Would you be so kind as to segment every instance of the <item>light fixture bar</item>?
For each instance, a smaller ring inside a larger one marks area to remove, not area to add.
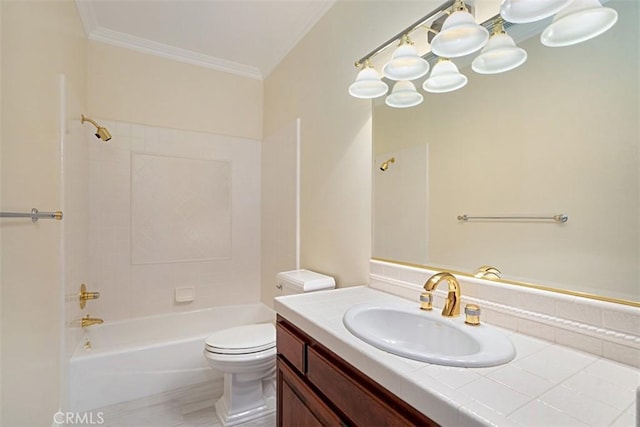
[[[496,14],[479,25],[485,27],[491,34],[498,23],[502,21],[502,28],[506,30],[512,27],[520,27],[524,28],[525,24],[519,24],[517,25],[503,20],[500,14]],[[543,29],[541,25],[526,24],[526,28],[531,26],[532,30],[522,33],[520,39],[526,39]],[[430,51],[421,56],[432,66],[435,65],[441,57]],[[383,77],[381,80],[386,81],[387,77]]]
[[[429,21],[435,18],[437,19],[439,14],[444,12],[451,8],[456,1],[450,0],[441,5],[406,28],[355,62],[355,66],[359,68],[368,60],[370,60],[382,51],[399,40],[405,35],[409,35],[414,31],[423,26]],[[491,33],[498,21],[502,21],[505,30],[513,26],[515,24],[502,20],[500,14],[497,14],[480,24],[484,27]],[[438,56],[429,51],[422,57],[432,65],[437,61]],[[466,5],[468,9],[472,6]]]
[[[454,0],[449,0],[439,6],[428,14],[424,16],[382,44],[377,47],[366,55],[355,62],[355,67],[360,67],[364,64],[366,60],[371,59],[396,41],[401,40],[404,35],[409,35],[414,31],[441,13],[447,10],[453,6],[455,2]]]

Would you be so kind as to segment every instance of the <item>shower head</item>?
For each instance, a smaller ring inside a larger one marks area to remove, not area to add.
[[[105,142],[109,141],[112,137],[108,130],[104,127],[99,126],[95,121],[89,118],[87,118],[83,115],[81,115],[81,122],[82,124],[86,121],[94,125],[97,129],[95,136]]]
[[[395,159],[393,156],[386,161],[381,164],[380,169],[380,170],[384,172],[385,171],[388,169],[390,163],[395,163]]]

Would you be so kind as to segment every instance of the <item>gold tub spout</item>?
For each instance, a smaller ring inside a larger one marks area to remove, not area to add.
[[[86,315],[88,316],[82,318],[81,321],[81,327],[88,327],[97,324],[101,324],[103,323],[103,319],[97,318],[91,318],[90,315]]]
[[[460,286],[456,278],[451,273],[445,272],[441,272],[432,276],[425,282],[424,287],[429,300],[429,307],[430,305],[431,295],[440,282],[445,281],[448,283],[448,295],[445,301],[444,307],[441,314],[446,317],[452,317],[459,316],[460,312],[460,301],[461,299]]]

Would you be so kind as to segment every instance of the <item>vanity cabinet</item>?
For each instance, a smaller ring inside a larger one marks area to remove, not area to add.
[[[282,317],[278,316],[276,325],[277,333],[277,423],[278,427],[319,426],[437,426],[436,423],[403,401],[355,368]]]

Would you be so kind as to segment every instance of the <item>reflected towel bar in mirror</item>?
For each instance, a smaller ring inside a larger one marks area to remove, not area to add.
[[[33,208],[30,213],[0,212],[0,217],[17,218],[31,218],[33,222],[37,222],[39,218],[51,219],[62,220],[63,216],[62,211],[48,212],[39,212],[37,208]]]
[[[568,221],[568,216],[564,214],[560,214],[549,216],[472,216],[465,214],[457,216],[458,221],[479,220],[537,220],[549,220],[560,223],[564,223]]]

